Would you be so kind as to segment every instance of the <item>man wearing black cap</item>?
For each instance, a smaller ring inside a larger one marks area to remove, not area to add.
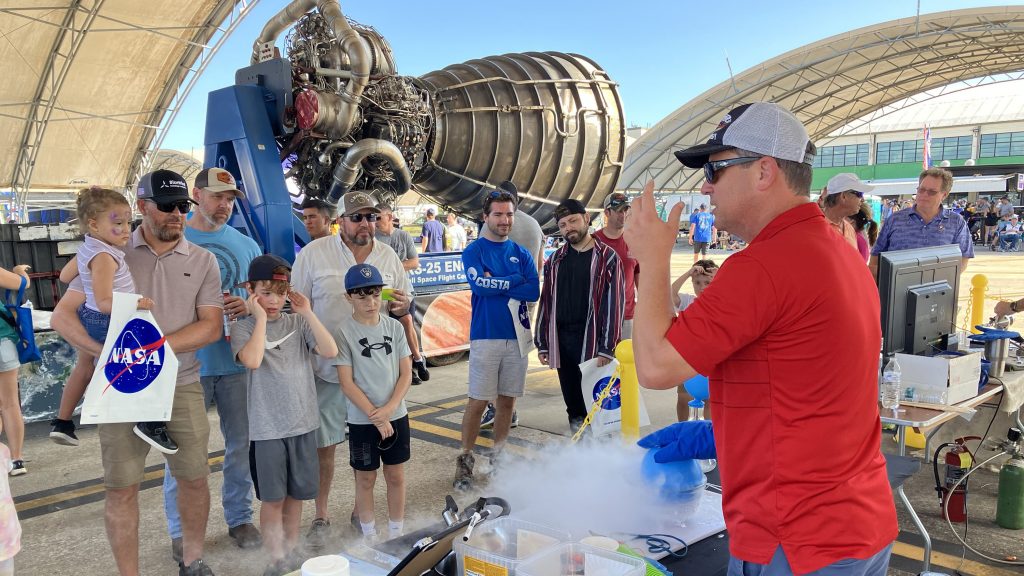
[[[795,115],[773,103],[754,103],[737,108],[725,116],[705,143],[675,153],[684,166],[704,169],[705,181],[700,192],[709,196],[721,226],[749,242],[748,247],[727,259],[703,295],[676,317],[669,316],[669,290],[655,282],[640,284],[634,335],[635,360],[641,386],[667,390],[698,373],[709,376],[713,431],[709,422],[680,422],[643,438],[639,445],[657,449],[655,460],[662,462],[683,458],[717,458],[721,464],[724,515],[730,536],[730,574],[767,573],[884,575],[898,527],[881,446],[877,392],[880,332],[877,291],[860,255],[832,231],[821,211],[809,198],[815,147]],[[653,182],[649,182],[627,221],[625,236],[648,278],[667,278],[682,205],[677,203],[664,223],[655,209]],[[793,262],[813,272],[813,280],[793,271]],[[836,354],[822,353],[819,343],[827,341]]]
[[[295,290],[309,297],[314,312],[323,324],[333,331],[352,314],[352,305],[346,298],[344,276],[352,266],[365,263],[377,267],[388,287],[394,288],[388,310],[397,317],[408,313],[411,284],[399,258],[389,246],[375,239],[375,228],[380,211],[374,198],[365,191],[353,191],[344,195],[340,204],[339,234],[315,240],[300,251],[292,268],[292,281]],[[346,400],[341,390],[337,369],[332,360],[316,358],[315,375],[321,423],[318,433],[318,455],[320,474],[315,516],[307,537],[307,544],[313,548],[322,548],[332,530],[327,508],[334,474],[336,446],[345,440]]]
[[[562,202],[555,210],[556,221],[566,243],[553,254],[543,266],[544,283],[539,305],[535,342],[541,363],[557,370],[572,435],[580,428],[587,414],[582,388],[582,377],[579,364],[596,357],[600,366],[606,365],[614,356],[614,350],[620,339],[624,308],[624,286],[621,260],[612,248],[594,238],[589,232],[590,220],[582,203],[573,198]]]
[[[164,455],[178,484],[178,499],[183,535],[183,560],[179,565],[179,576],[208,576],[214,574],[201,558],[209,510],[208,468],[207,457],[209,426],[196,351],[220,338],[223,333],[223,305],[220,274],[215,256],[184,238],[185,217],[194,206],[186,181],[178,174],[165,169],[143,175],[137,188],[137,209],[144,217],[125,250],[125,258],[140,293],[150,295],[155,303],[152,312],[179,362],[172,414],[166,429],[180,446],[176,455]],[[106,531],[120,575],[138,575],[139,516],[138,503],[139,486],[144,477],[148,445],[132,433],[133,424],[100,424],[99,433],[104,470]],[[64,297],[58,302],[51,319],[52,326],[72,345],[100,357],[103,345],[87,335],[75,311],[86,299],[79,279],[73,281]]]
[[[253,523],[252,484],[249,462],[249,431],[247,415],[247,373],[245,368],[235,362],[227,332],[221,338],[196,352],[200,365],[200,378],[207,406],[215,405],[224,442],[222,504],[229,537],[241,548],[255,548],[261,545],[261,534]],[[187,221],[184,234],[186,239],[214,254],[220,271],[220,287],[223,297],[226,326],[247,314],[245,289],[237,286],[245,279],[251,261],[261,255],[262,251],[256,242],[227,223],[233,212],[236,200],[244,197],[231,173],[221,168],[211,167],[197,173],[192,191],[196,207]],[[180,562],[182,549],[182,528],[177,506],[177,484],[172,475],[164,473],[164,505],[168,523],[168,533],[172,540],[172,556]]]
[[[331,224],[333,223],[335,210],[334,206],[320,199],[311,197],[307,197],[301,204],[302,218],[305,228],[310,237],[311,241],[322,237],[331,235]]]
[[[606,197],[603,203],[604,226],[593,234],[595,238],[614,249],[623,266],[624,296],[625,300],[621,339],[630,339],[632,335],[633,320],[635,308],[635,289],[639,274],[639,268],[635,259],[631,256],[628,244],[623,237],[625,218],[630,208],[629,198],[623,192],[613,192]]]

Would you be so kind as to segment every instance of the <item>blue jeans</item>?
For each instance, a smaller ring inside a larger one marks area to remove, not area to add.
[[[223,473],[222,502],[227,526],[233,527],[252,522],[253,515],[252,504],[253,485],[250,474],[249,459],[249,438],[247,412],[247,385],[245,373],[226,375],[201,377],[207,409],[212,403],[217,406],[221,431],[225,441]],[[177,483],[165,465],[165,471],[163,488],[165,513],[167,518],[169,535],[174,539],[182,536],[180,517],[177,507]]]
[[[1005,251],[1008,250],[1016,250],[1020,237],[1018,234],[1014,234],[1004,234],[1000,236],[1000,248]]]
[[[809,576],[886,576],[893,544],[892,542],[874,555],[865,559],[842,559],[809,574]],[[758,564],[744,561],[730,555],[727,576],[788,576],[794,574],[785,555],[781,546],[779,546],[768,564]]]

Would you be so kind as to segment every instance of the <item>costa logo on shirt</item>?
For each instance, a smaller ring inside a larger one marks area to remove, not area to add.
[[[104,374],[109,383],[109,387],[126,394],[132,394],[146,389],[160,374],[164,364],[166,339],[160,333],[154,324],[141,318],[132,318],[118,335],[104,366]]]
[[[607,386],[611,385],[611,390],[608,395],[601,404],[602,410],[616,410],[621,407],[620,388],[620,381],[618,378],[606,377],[598,381],[593,388],[592,396],[595,403]]]

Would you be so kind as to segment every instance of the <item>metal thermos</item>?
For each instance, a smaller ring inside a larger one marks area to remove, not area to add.
[[[1009,339],[1003,338],[995,340],[986,341],[984,347],[984,353],[985,357],[990,363],[989,373],[990,377],[1001,377],[1004,372],[1009,350]]]

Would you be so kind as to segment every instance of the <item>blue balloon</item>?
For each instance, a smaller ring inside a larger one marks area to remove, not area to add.
[[[681,460],[664,463],[655,462],[654,454],[658,449],[650,449],[644,457],[641,466],[641,472],[646,482],[653,488],[658,488],[661,496],[667,500],[673,500],[678,495],[688,494],[706,483],[706,475],[702,472],[698,460]]]
[[[684,382],[684,387],[691,396],[702,401],[707,401],[709,397],[709,386],[708,377],[698,374]]]

